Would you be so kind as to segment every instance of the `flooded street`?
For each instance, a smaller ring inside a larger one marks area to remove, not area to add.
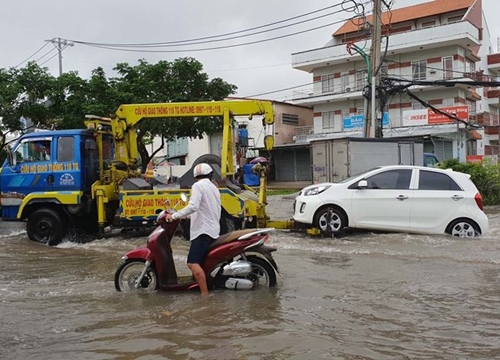
[[[489,208],[490,234],[474,241],[442,236],[422,236],[402,234],[356,234],[337,239],[321,239],[290,232],[275,232],[270,243],[279,249],[274,255],[282,274],[276,288],[245,292],[215,291],[207,298],[201,298],[198,293],[117,293],[112,279],[124,253],[145,243],[145,238],[111,238],[83,244],[64,242],[55,249],[29,241],[20,224],[0,223],[0,359],[324,359],[491,359],[500,357],[500,208]],[[179,272],[187,274],[185,263],[189,243],[177,238],[174,247]],[[171,311],[171,316],[161,315],[164,310]]]

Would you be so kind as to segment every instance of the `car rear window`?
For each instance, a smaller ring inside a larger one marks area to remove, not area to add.
[[[420,173],[418,190],[440,190],[461,191],[461,188],[449,175],[437,172],[427,171],[421,170]]]

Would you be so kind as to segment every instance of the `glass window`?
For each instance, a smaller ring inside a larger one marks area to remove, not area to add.
[[[322,125],[323,131],[332,131],[334,128],[334,112],[332,111],[328,111],[330,112],[323,112],[322,115]]]
[[[73,161],[74,159],[74,138],[72,137],[59,137],[58,140],[57,157],[57,161],[60,162],[64,162]]]
[[[388,170],[366,178],[368,185],[368,189],[409,189],[412,173],[412,169],[403,169],[399,170]]]
[[[364,89],[364,88],[367,84],[367,71],[365,70],[360,71],[356,72],[356,89],[354,90],[360,91]]]
[[[443,74],[443,79],[451,79],[454,77],[453,72],[453,57],[451,56],[447,56],[449,57],[444,57],[442,58]]]
[[[426,171],[421,170],[419,178],[419,190],[445,190],[458,191],[462,190],[451,177],[445,174],[436,172]]]
[[[416,61],[412,61],[412,76],[413,80],[424,80],[426,79],[426,75],[427,61],[425,60],[418,60]]]
[[[412,110],[418,110],[426,108],[419,102],[412,102]]]
[[[51,142],[50,138],[42,138],[38,139],[31,139],[24,141],[17,147],[15,156],[17,163],[49,161],[51,152]]]
[[[334,91],[334,75],[324,75],[321,77],[322,85],[322,93],[329,93]]]

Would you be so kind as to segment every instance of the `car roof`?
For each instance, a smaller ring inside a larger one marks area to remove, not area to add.
[[[416,169],[433,171],[440,172],[454,172],[452,168],[444,169],[436,168],[420,166],[412,165],[385,165],[383,166],[378,166],[377,169],[386,169],[384,170],[393,169]]]

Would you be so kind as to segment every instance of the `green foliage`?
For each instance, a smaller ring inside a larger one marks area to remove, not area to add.
[[[132,66],[127,63],[118,63],[114,69],[118,75],[110,79],[102,68],[96,68],[89,79],[82,79],[77,72],[70,72],[56,78],[49,73],[47,68],[43,68],[32,62],[19,69],[0,69],[0,149],[6,144],[5,137],[10,132],[22,130],[22,125],[19,120],[22,116],[31,118],[34,123],[49,127],[54,126],[59,129],[83,128],[85,115],[90,114],[107,117],[112,116],[121,104],[203,101],[221,100],[234,93],[237,87],[218,78],[210,80],[201,63],[193,58],[179,58],[172,62],[162,60],[153,65],[144,60],[139,60],[138,65]],[[212,134],[221,130],[222,120],[212,118],[181,118],[164,120],[160,119],[142,121],[139,125],[140,132],[145,141],[159,135],[168,141],[180,137],[201,137],[205,134]],[[147,152],[144,146],[140,146],[143,163],[147,164],[151,157]]]
[[[471,179],[478,189],[482,196],[485,205],[500,205],[500,165],[489,162],[486,160],[481,163],[462,163],[455,159],[450,159],[439,164],[439,167],[445,169],[450,168],[456,171],[466,173],[471,175]]]

